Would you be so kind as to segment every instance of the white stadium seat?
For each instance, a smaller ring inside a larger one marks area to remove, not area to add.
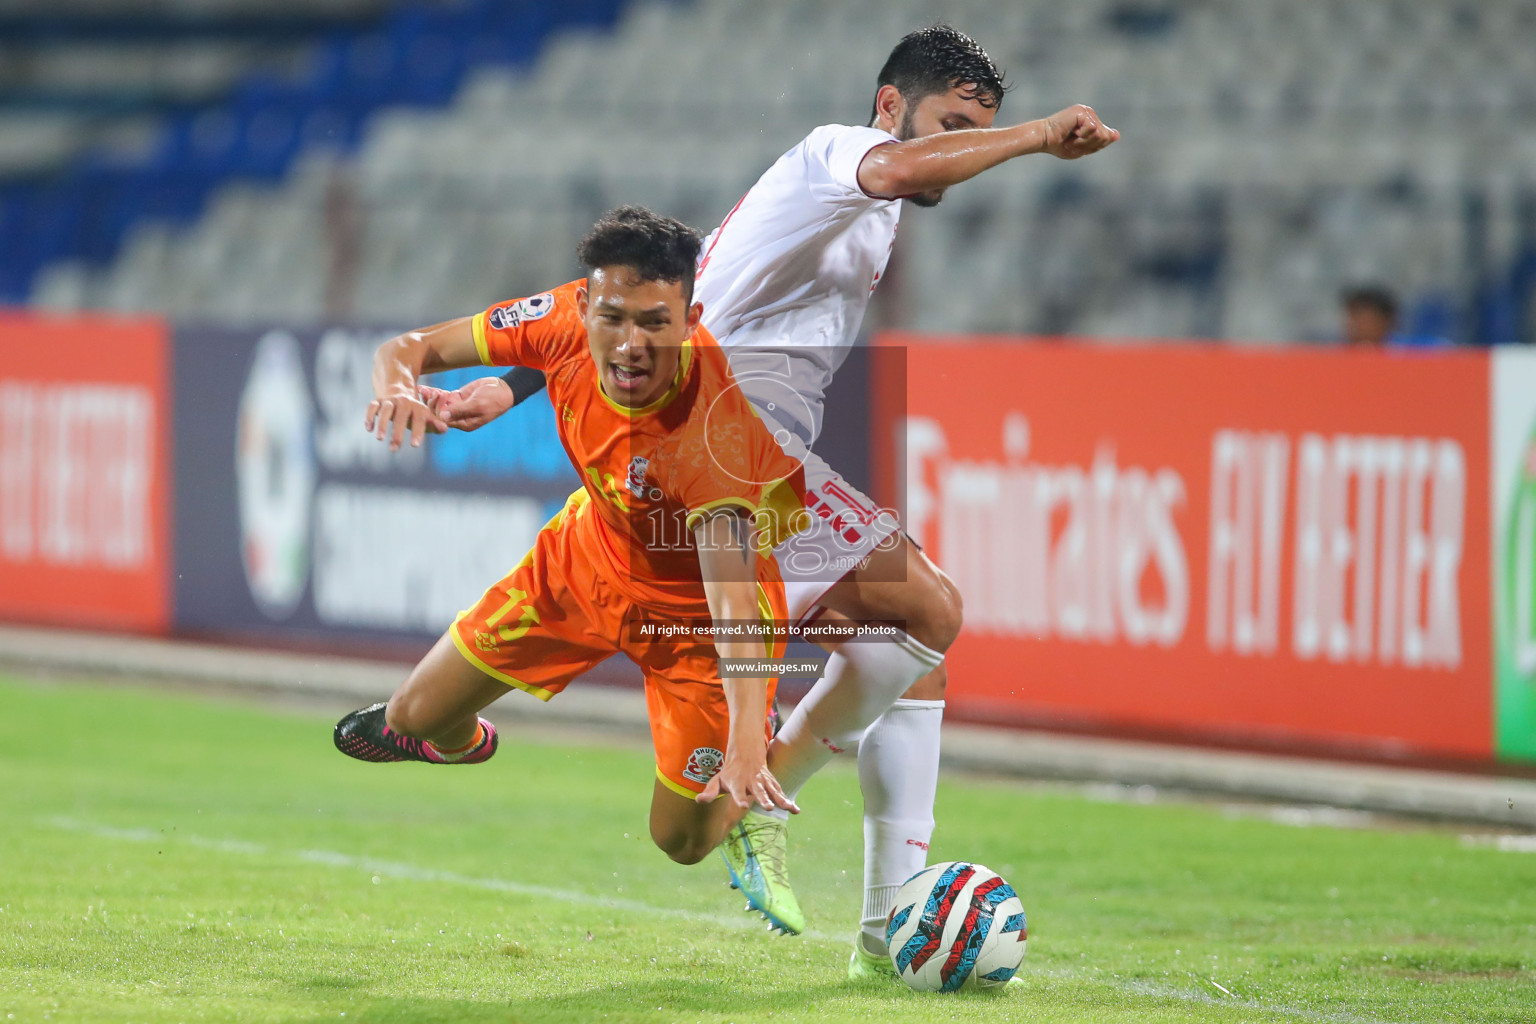
[[[786,0],[644,0],[631,6],[612,33],[566,32],[554,37],[532,69],[476,68],[446,110],[388,110],[374,117],[360,149],[343,163],[303,162],[271,191],[230,185],[189,230],[140,229],[105,270],[59,265],[38,278],[36,300],[52,306],[107,305],[221,319],[421,321],[462,312],[575,274],[574,241],[604,206],[641,201],[710,229],[766,166],[816,123],[866,119],[880,61],[901,31],[943,18],[972,33],[1001,59],[1017,86],[1004,103],[1003,122],[1046,114],[1071,101],[1092,102],[1125,139],[1106,155],[1071,165],[1030,159],[955,188],[941,208],[907,212],[898,284],[884,301],[906,326],[944,330],[1069,331],[1148,336],[1211,334],[1258,342],[1322,337],[1332,329],[1338,287],[1356,278],[1379,278],[1407,291],[1465,292],[1466,219],[1457,197],[1481,189],[1496,238],[1535,179],[1536,7],[1522,0],[1481,0],[1468,15],[1439,0],[1246,0],[1230,4],[997,3],[992,0]],[[356,267],[350,295],[325,297],[323,283],[335,258]],[[357,219],[355,236],[338,235],[336,203]],[[67,125],[32,129],[67,146]],[[1094,297],[1088,304],[1061,301],[1066,289]]]

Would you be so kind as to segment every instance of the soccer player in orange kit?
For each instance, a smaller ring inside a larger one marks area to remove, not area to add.
[[[395,449],[442,425],[417,395],[421,374],[477,364],[531,366],[546,373],[561,439],[584,484],[541,532],[524,561],[457,619],[389,701],[349,714],[335,728],[336,747],[358,760],[476,763],[494,754],[498,736],[477,712],[515,687],[547,701],[583,672],[622,650],[642,667],[657,763],[649,826],[656,845],[681,864],[701,861],[751,804],[797,811],[768,768],[772,676],[721,678],[716,659],[781,656],[783,638],[754,631],[752,624],[785,621],[784,591],[771,552],[803,518],[803,472],[756,417],[691,299],[700,236],[678,221],[627,206],[604,216],[578,248],[589,277],[478,314],[398,336],[378,349],[366,427]],[[680,638],[656,639],[657,626],[689,627]]]
[[[717,337],[754,406],[804,462],[808,500],[817,521],[778,552],[792,618],[801,622],[900,622],[903,635],[891,643],[852,643],[832,651],[822,678],[784,723],[775,743],[797,744],[815,716],[830,721],[824,701],[860,693],[883,712],[860,729],[866,709],[842,717],[849,729],[822,731],[824,757],[837,750],[856,756],[864,806],[864,903],[848,966],[852,979],[896,977],[887,953],[886,926],[898,888],[926,865],[932,835],[947,674],[942,658],[961,630],[961,595],[951,580],[900,531],[900,523],[818,455],[827,387],[857,341],[869,299],[885,274],[905,205],[932,208],[951,188],[1012,159],[1040,153],[1071,161],[1102,151],[1120,138],[1090,107],[1074,105],[1045,118],[994,129],[1006,88],[1002,72],[975,39],[941,23],[909,33],[899,41],[878,73],[869,125],[820,125],[772,164],[707,239],[695,283],[707,328]],[[743,890],[765,917],[791,924],[804,920],[787,874],[787,814],[772,809],[749,815],[721,849],[737,884],[739,860],[758,853],[771,870]],[[452,392],[428,391],[434,409],[456,429],[475,430],[542,386],[535,371],[520,367],[504,378],[484,377]],[[817,766],[808,762],[796,770],[775,761],[775,774],[792,797]]]

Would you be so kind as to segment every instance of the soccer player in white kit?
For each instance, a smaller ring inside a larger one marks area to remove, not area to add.
[[[931,834],[946,680],[942,657],[961,629],[961,600],[951,581],[900,531],[898,520],[855,489],[812,451],[821,428],[824,390],[856,341],[865,309],[894,246],[903,198],[922,208],[938,204],[947,188],[1015,157],[1039,152],[1070,160],[1096,152],[1119,139],[1088,106],[1076,105],[1043,119],[995,130],[992,125],[1006,88],[1001,73],[979,44],[951,27],[940,25],[910,33],[896,45],[880,73],[870,126],[821,125],[771,166],[707,239],[699,262],[695,296],[703,305],[703,322],[726,350],[739,385],[787,450],[804,461],[808,506],[817,516],[816,526],[777,551],[792,618],[806,622],[902,623],[906,630],[891,640],[831,645],[825,673],[780,728],[774,773],[790,797],[833,755],[856,749],[864,809],[866,901],[849,966],[851,978],[895,975],[886,954],[885,923],[900,884],[925,866]],[[783,813],[753,811],[722,847],[735,884],[780,931],[799,932],[805,921],[786,880]],[[522,370],[431,395],[432,406],[448,426],[474,430],[543,385],[536,372]]]

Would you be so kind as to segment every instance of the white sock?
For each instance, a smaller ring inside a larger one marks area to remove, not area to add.
[[[866,731],[858,751],[860,784],[864,800],[864,909],[861,927],[866,949],[878,953],[886,949],[885,925],[900,886],[927,865],[929,843],[935,826],[933,812],[938,774],[944,700],[900,699]]]
[[[825,673],[790,715],[769,749],[769,767],[790,798],[835,754],[854,751],[867,728],[904,692],[939,665],[943,657],[903,633],[895,642],[847,642],[827,662]]]

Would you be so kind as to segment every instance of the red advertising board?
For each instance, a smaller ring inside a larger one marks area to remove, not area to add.
[[[0,313],[0,618],[94,629],[164,630],[169,612],[167,330],[158,320],[98,318],[56,318]]]
[[[905,515],[911,533],[955,579],[965,600],[965,631],[949,655],[951,708],[967,717],[1194,737],[1296,749],[1330,749],[1389,757],[1491,760],[1488,361],[1477,353],[1410,354],[1311,350],[1249,351],[1190,346],[1106,347],[1005,339],[948,339],[888,334],[882,343],[905,350],[906,409],[877,409],[876,437],[904,441]]]

